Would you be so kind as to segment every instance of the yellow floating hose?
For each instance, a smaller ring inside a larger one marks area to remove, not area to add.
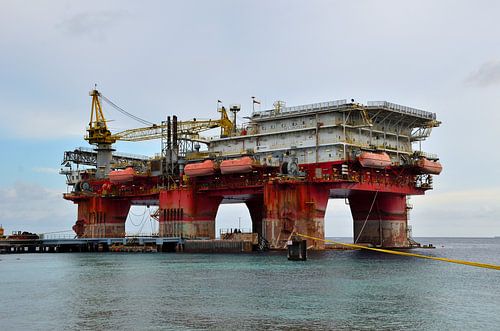
[[[500,270],[500,266],[498,265],[489,264],[459,260],[437,257],[428,256],[400,251],[383,249],[363,246],[362,245],[352,244],[337,242],[325,239],[313,237],[307,235],[296,233],[299,237],[300,236],[304,238],[326,242],[344,246],[358,249],[362,249],[374,251],[396,255],[408,256],[427,259],[446,262],[459,264],[489,269]]]

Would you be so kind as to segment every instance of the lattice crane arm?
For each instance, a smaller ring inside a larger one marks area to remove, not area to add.
[[[224,106],[223,106],[217,110],[221,113],[221,117],[219,121],[219,122],[221,129],[221,135],[222,137],[226,137],[230,136],[233,130],[234,123],[230,120],[226,110]]]
[[[87,129],[87,134],[85,138],[90,144],[113,144],[116,140],[112,135],[107,126],[107,122],[104,116],[100,100],[101,95],[99,91],[94,89],[89,94],[92,98],[91,115],[89,125]]]
[[[210,119],[206,120],[179,121],[177,132],[179,138],[183,138],[197,140],[201,140],[198,133],[219,127],[223,128],[227,123],[221,119],[222,120],[218,120]],[[125,130],[112,135],[114,139],[122,141],[140,141],[160,139],[163,131],[167,128],[167,123],[161,123],[163,124]]]
[[[91,144],[114,144],[117,140],[124,141],[140,141],[158,139],[162,138],[162,133],[167,127],[167,123],[155,124],[145,127],[131,129],[112,134],[107,126],[107,122],[104,116],[101,104],[101,98],[112,105],[115,108],[126,115],[140,121],[145,124],[150,123],[135,116],[127,112],[116,105],[100,93],[98,90],[94,89],[88,94],[92,97],[91,116],[85,139]],[[203,142],[204,140],[198,135],[201,132],[220,127],[222,136],[230,136],[234,125],[228,116],[225,108],[222,107],[217,110],[221,113],[220,119],[216,120],[212,119],[204,120],[199,120],[195,119],[188,121],[179,121],[177,127],[177,134],[180,139],[186,139]]]

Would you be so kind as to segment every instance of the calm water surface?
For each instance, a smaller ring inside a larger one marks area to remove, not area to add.
[[[0,330],[88,330],[121,329],[128,330],[249,329],[424,330],[482,329],[487,330],[500,330],[500,272],[446,263],[360,251],[329,251],[309,255],[307,262],[289,262],[284,253],[272,253],[241,255],[98,253],[0,255]],[[430,255],[500,264],[500,239],[472,239],[428,238],[420,242],[431,242],[439,248],[432,250],[413,250]]]

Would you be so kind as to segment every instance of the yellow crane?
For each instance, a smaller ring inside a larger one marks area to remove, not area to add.
[[[99,91],[94,89],[89,93],[92,98],[91,116],[85,139],[91,144],[112,144],[118,140],[123,141],[140,141],[156,139],[160,139],[167,125],[166,123],[158,124],[152,124],[148,126],[126,130],[113,134],[110,131],[107,126],[107,122],[102,111],[101,98],[109,103],[120,111],[144,123],[150,123],[139,118],[124,111],[102,95]],[[219,127],[221,128],[221,136],[230,136],[233,130],[233,122],[230,120],[225,107],[221,106],[218,110],[221,114],[220,119],[203,119],[201,120],[195,119],[187,121],[179,121],[178,126],[177,133],[180,139],[183,139],[202,142],[207,142],[199,134],[204,131]]]
[[[222,136],[228,136],[231,132],[233,126],[231,121],[227,118],[227,114],[223,106],[223,110],[222,114],[226,116],[226,118],[223,117],[219,120],[209,119],[199,120],[195,119],[188,121],[179,121],[177,125],[178,125],[177,133],[179,138],[196,141],[205,142],[205,140],[198,133],[219,127],[220,127]],[[126,141],[140,141],[156,139],[160,139],[164,130],[166,129],[167,125],[163,123],[159,125],[153,124],[152,126],[130,129],[119,132],[112,135],[115,140]]]
[[[89,125],[87,129],[87,134],[84,138],[91,144],[97,145],[100,144],[112,144],[117,140],[112,135],[107,126],[107,122],[104,116],[100,100],[101,95],[98,90],[93,90],[88,93],[92,98],[91,115]]]

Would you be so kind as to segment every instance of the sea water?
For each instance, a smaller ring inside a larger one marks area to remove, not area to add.
[[[234,255],[228,254],[136,253],[68,253],[0,255],[0,330],[99,330],[114,329],[129,330],[266,329],[403,330],[500,330],[500,271],[414,258],[363,251],[325,251],[321,252],[309,252],[308,260],[303,262],[288,261],[285,252],[272,252]],[[495,264],[500,264],[500,239],[422,238],[421,242],[434,244],[437,249],[414,249],[416,253]]]

